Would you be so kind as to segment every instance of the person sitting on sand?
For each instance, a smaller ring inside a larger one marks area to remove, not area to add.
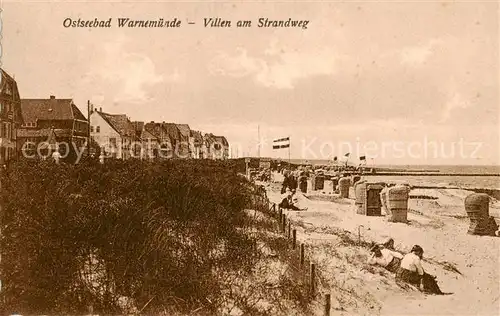
[[[435,294],[443,294],[439,288],[436,281],[436,277],[424,272],[421,262],[424,252],[421,246],[417,245],[414,245],[411,250],[411,252],[405,255],[402,260],[400,266],[396,272],[396,281],[402,281],[408,283],[417,287],[422,291]]]
[[[298,211],[305,210],[308,208],[302,208],[302,209],[296,206],[296,205],[298,201],[297,197],[295,195],[295,190],[291,190],[288,188],[286,188],[285,194],[283,194],[281,203],[279,205],[280,208]]]
[[[424,271],[422,266],[421,261],[423,257],[423,249],[418,245],[414,245],[409,253],[404,256],[401,262],[400,268],[396,271],[396,280],[402,281],[413,285],[422,288],[423,286],[422,282]]]
[[[403,259],[403,255],[401,253],[385,248],[383,248],[378,245],[374,245],[369,251],[372,252],[372,256],[368,259],[368,263],[372,265],[379,265],[385,268],[389,271],[395,273],[399,268],[401,263],[401,259]]]

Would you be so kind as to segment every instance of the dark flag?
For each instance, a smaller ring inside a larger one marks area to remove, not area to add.
[[[365,161],[366,160],[366,156],[360,156],[359,159],[361,161]]]

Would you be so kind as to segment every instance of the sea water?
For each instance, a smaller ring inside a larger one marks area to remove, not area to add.
[[[455,186],[467,188],[496,188],[500,189],[500,176],[412,176],[370,176],[365,178],[377,181],[405,181],[415,185],[442,185]],[[485,166],[477,165],[462,165],[458,166],[446,165],[377,165],[373,167],[401,169],[424,170],[435,170],[441,173],[472,174],[500,174],[500,165],[489,165]],[[327,161],[323,160],[311,160],[308,162],[314,165],[319,164],[331,164]],[[292,158],[292,163],[303,163],[303,160],[294,161]],[[367,165],[368,169],[373,166]]]

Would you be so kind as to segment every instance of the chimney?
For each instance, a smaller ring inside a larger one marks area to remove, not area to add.
[[[55,99],[55,96],[54,95],[50,95],[50,99]]]
[[[90,107],[90,113],[93,113],[94,109],[93,108],[93,104],[91,104]]]

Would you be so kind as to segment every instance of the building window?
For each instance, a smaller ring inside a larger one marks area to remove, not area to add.
[[[96,129],[96,133],[99,133],[100,131],[100,126],[97,126]]]
[[[94,132],[94,126],[90,126],[90,131],[93,132]]]
[[[12,88],[10,84],[11,83],[7,83],[4,88],[3,92],[7,95],[12,95]]]
[[[110,138],[109,140],[110,144],[112,147],[116,147],[116,138]]]

